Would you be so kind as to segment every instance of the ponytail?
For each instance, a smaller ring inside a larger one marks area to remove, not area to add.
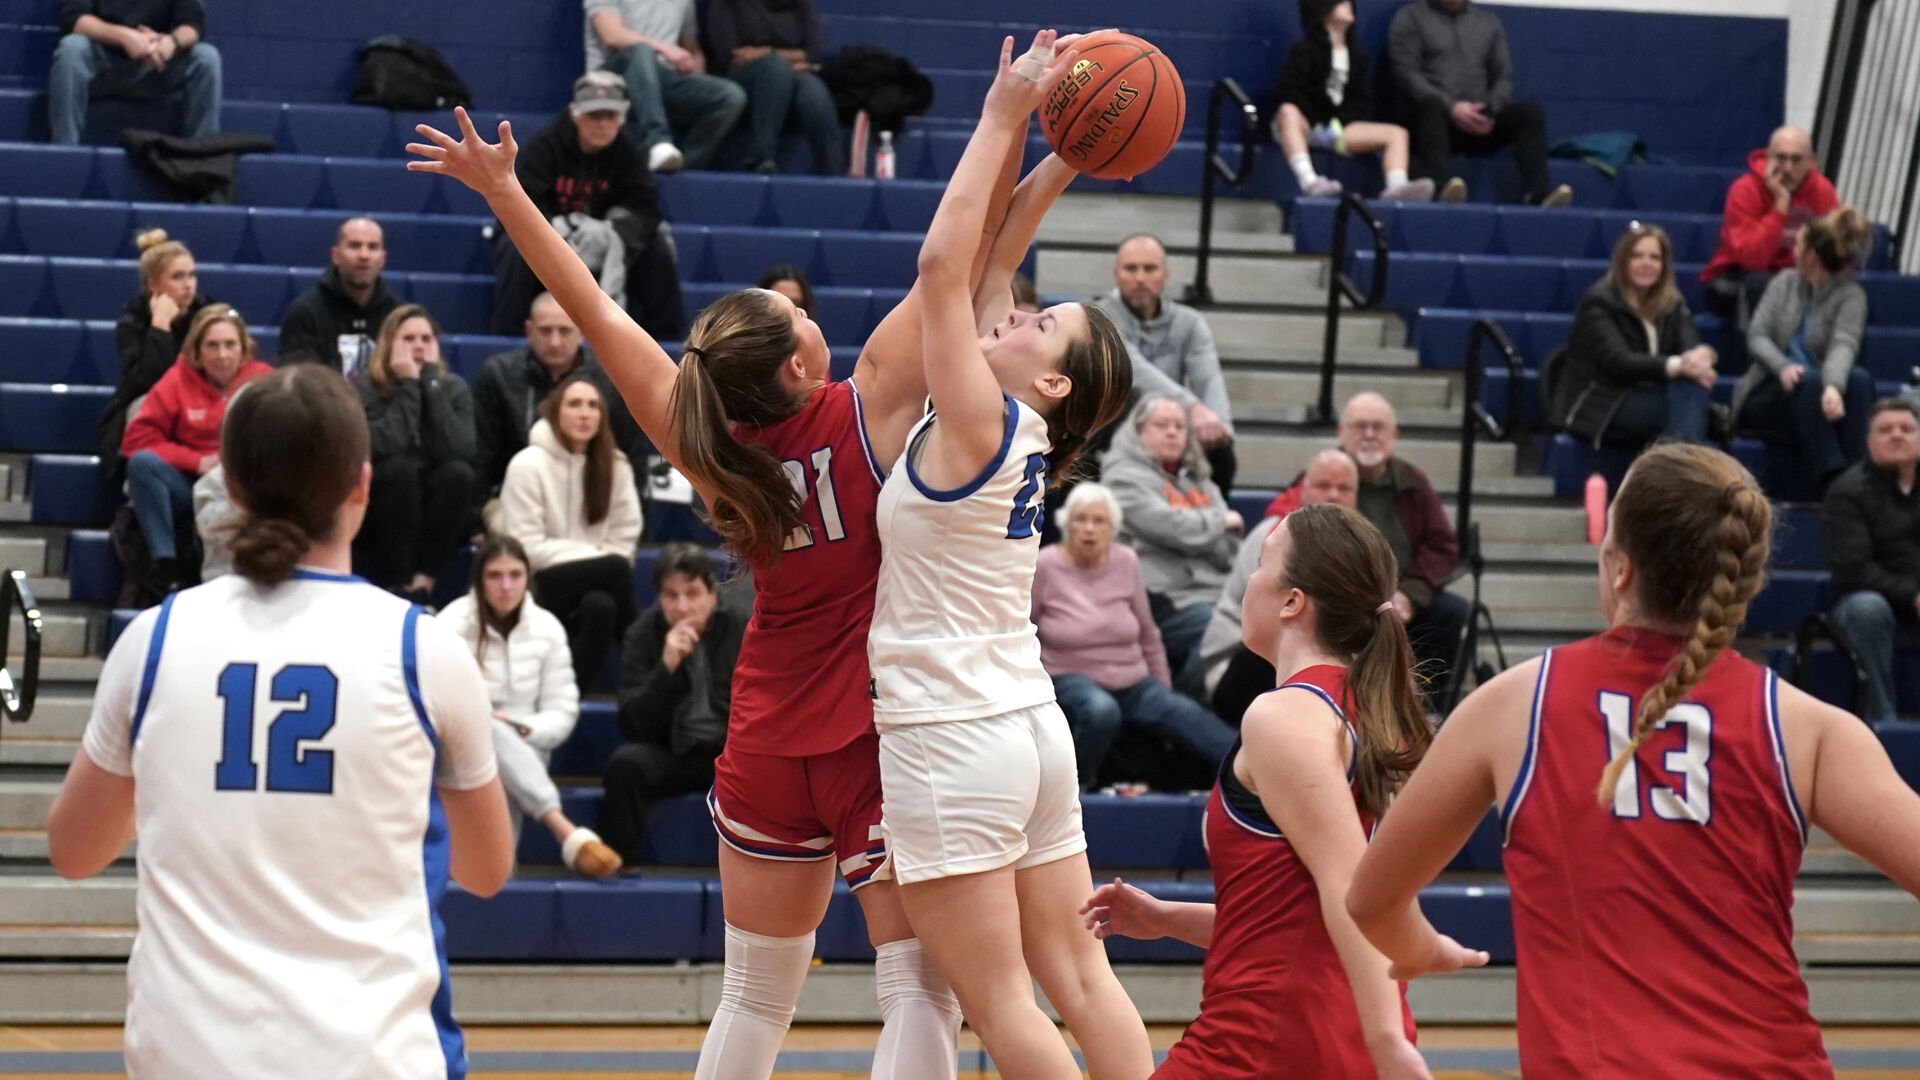
[[[1382,814],[1431,744],[1433,733],[1416,679],[1416,662],[1405,626],[1389,602],[1378,606],[1371,617],[1373,629],[1351,661],[1346,682],[1351,701],[1349,715],[1358,733],[1355,772],[1363,803],[1375,816]]]
[[[1644,694],[1629,744],[1611,757],[1595,793],[1602,806],[1609,805],[1627,763],[1674,704],[1681,700],[1734,638],[1762,584],[1770,550],[1773,508],[1750,474],[1726,453],[1693,444],[1660,444],[1645,451],[1630,468],[1612,508],[1612,527],[1607,542],[1625,555],[1635,572],[1634,600],[1639,610],[1659,620],[1692,622],[1688,639],[1661,682]]]
[[[739,441],[733,433],[721,395],[700,347],[689,346],[680,365],[668,407],[680,453],[680,467],[697,488],[708,494],[707,520],[728,546],[751,562],[764,562],[777,558],[787,536],[800,525],[805,495],[791,481],[779,460],[764,446]]]
[[[1058,487],[1074,479],[1075,466],[1092,437],[1121,417],[1133,389],[1132,368],[1125,340],[1109,316],[1095,304],[1079,304],[1089,326],[1085,337],[1070,343],[1061,362],[1061,373],[1069,377],[1070,389],[1066,397],[1056,404],[1047,417],[1050,450],[1045,456],[1049,469],[1050,487]]]
[[[1863,258],[1870,251],[1871,229],[1866,217],[1857,208],[1843,205],[1828,214],[1808,222],[1803,231],[1806,245],[1827,272],[1834,274],[1841,273]]]
[[[342,505],[356,488],[368,461],[369,435],[360,400],[337,370],[306,364],[278,370],[247,385],[231,400],[222,425],[221,463],[240,514],[229,535],[235,570],[257,585],[270,586],[284,582],[311,548],[335,534]]]

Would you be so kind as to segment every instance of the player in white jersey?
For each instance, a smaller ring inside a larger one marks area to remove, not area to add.
[[[1120,415],[1131,389],[1131,364],[1119,332],[1097,309],[1070,302],[1033,315],[1014,311],[1010,291],[976,312],[967,275],[982,241],[993,178],[1044,92],[1076,59],[1070,48],[1052,62],[1053,31],[1043,31],[1020,66],[1009,65],[1010,37],[979,122],[929,229],[919,260],[925,365],[934,411],[910,432],[903,455],[880,493],[877,516],[883,554],[869,644],[890,866],[914,930],[954,987],[969,1021],[1008,1080],[1079,1077],[1072,1055],[1032,996],[1035,977],[1072,1030],[1096,1079],[1146,1077],[1153,1059],[1143,1025],[1096,944],[1080,928],[1077,905],[1090,883],[1071,738],[1044,668],[1030,612],[1045,487],[1068,467],[1087,436]],[[1034,175],[1064,174],[1065,164],[1050,157]]]
[[[465,1077],[465,1043],[453,1020],[438,903],[450,876],[472,893],[491,896],[511,872],[511,832],[492,750],[491,712],[483,679],[463,643],[416,607],[348,574],[351,539],[364,516],[370,475],[365,414],[339,374],[304,364],[273,373],[237,396],[225,419],[221,455],[230,491],[243,514],[231,541],[237,573],[171,596],[133,621],[106,660],[88,728],[49,820],[49,857],[63,877],[98,873],[138,835],[137,931],[130,962],[124,1057],[132,1077],[296,1079]]]

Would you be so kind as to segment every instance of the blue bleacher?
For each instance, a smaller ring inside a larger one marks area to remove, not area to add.
[[[37,453],[28,462],[28,496],[32,522],[37,525],[65,525],[72,526],[105,525],[111,516],[110,491],[106,490],[99,458],[92,454],[59,454]],[[69,577],[76,576],[70,564]]]
[[[111,394],[109,387],[50,385],[0,382],[0,450],[18,452],[89,453],[97,448],[97,423]]]

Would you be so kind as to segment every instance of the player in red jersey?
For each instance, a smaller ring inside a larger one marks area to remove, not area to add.
[[[1920,797],[1899,778],[1869,727],[1727,649],[1764,577],[1773,517],[1767,499],[1741,465],[1721,452],[1697,446],[1666,444],[1637,459],[1617,495],[1600,553],[1600,599],[1610,630],[1504,672],[1456,709],[1376,836],[1348,895],[1349,911],[1404,978],[1454,969],[1463,950],[1435,933],[1418,912],[1417,890],[1441,870],[1492,805],[1502,809],[1517,951],[1519,1060],[1527,1076],[1691,1080],[1737,1076],[1832,1077],[1792,947],[1791,907],[1809,819],[1911,891],[1920,890]]]
[[[1247,646],[1291,676],[1251,706],[1208,802],[1204,831],[1216,889],[1214,904],[1167,903],[1120,881],[1097,889],[1082,912],[1097,936],[1174,937],[1207,949],[1200,1013],[1154,1075],[1163,1080],[1327,1080],[1430,1077],[1413,1041],[1414,1027],[1401,987],[1389,977],[1387,959],[1367,944],[1345,911],[1345,894],[1374,824],[1432,736],[1414,679],[1410,644],[1391,603],[1396,576],[1394,555],[1379,531],[1352,509],[1324,503],[1291,512],[1266,538],[1245,598],[1243,636]]]
[[[735,674],[728,740],[709,801],[721,837],[720,868],[727,928],[725,983],[695,1077],[743,1080],[770,1075],[812,955],[813,933],[828,908],[835,870],[856,890],[878,957],[875,973],[884,1021],[873,1076],[937,1080],[957,1072],[958,1001],[911,934],[893,884],[872,877],[886,856],[866,644],[880,554],[873,513],[882,477],[898,456],[926,397],[919,295],[913,292],[871,334],[850,381],[828,382],[830,353],[816,325],[779,293],[749,289],[719,299],[694,322],[680,366],[599,289],[593,277],[527,198],[512,170],[516,146],[505,122],[494,145],[481,139],[464,110],[456,110],[460,140],[423,125],[408,168],[451,176],[483,195],[528,263],[592,344],[639,425],[704,498],[713,526],[755,571],[756,602]],[[969,278],[994,321],[1011,308],[1010,281],[1046,211],[1075,175],[1063,167],[1040,167],[1017,187],[1024,135],[1007,156],[995,180],[985,234]]]

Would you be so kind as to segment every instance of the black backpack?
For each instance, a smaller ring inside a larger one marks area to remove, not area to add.
[[[369,41],[360,51],[360,64],[350,98],[353,103],[380,106],[392,109],[450,109],[457,105],[471,107],[473,103],[471,92],[440,52],[424,43],[397,35],[385,35]]]

